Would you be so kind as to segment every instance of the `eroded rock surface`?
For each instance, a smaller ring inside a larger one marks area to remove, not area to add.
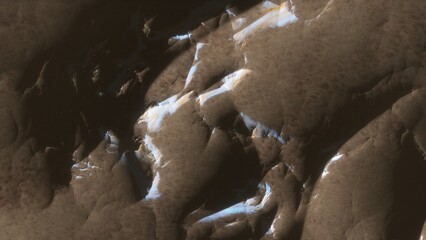
[[[162,240],[185,239],[314,239],[425,239],[426,199],[426,104],[426,47],[426,2],[421,0],[369,1],[320,0],[310,1],[117,1],[22,1],[0,1],[1,22],[0,103],[1,134],[0,145],[0,239],[157,239]]]

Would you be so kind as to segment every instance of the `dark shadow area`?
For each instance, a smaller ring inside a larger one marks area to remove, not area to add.
[[[72,162],[72,152],[83,143],[82,159],[102,141],[105,130],[112,130],[121,140],[120,152],[134,149],[133,132],[133,124],[147,106],[144,104],[144,97],[150,86],[161,71],[176,57],[191,46],[189,41],[176,47],[170,47],[168,39],[173,36],[191,31],[202,22],[223,12],[227,5],[245,1],[224,0],[218,1],[208,0],[168,1],[123,1],[113,0],[87,7],[76,19],[73,26],[66,36],[50,48],[33,59],[27,67],[23,77],[14,87],[24,94],[26,115],[24,118],[28,127],[28,136],[36,137],[38,145],[36,152],[46,147],[53,147],[62,153],[60,158],[57,153],[49,161],[53,185],[69,185],[70,168],[66,169]],[[41,76],[43,85],[35,85]],[[144,33],[144,26],[149,27],[149,34]],[[141,80],[140,76],[141,70],[147,72]],[[67,176],[68,182],[56,175]]]
[[[149,190],[152,184],[153,179],[147,175],[147,173],[141,168],[140,163],[138,159],[133,151],[129,152],[126,152],[122,154],[120,161],[122,161],[125,166],[127,167],[131,174],[131,178],[134,188],[136,199],[137,201],[141,200],[148,194],[148,190]]]
[[[221,156],[224,160],[222,164],[213,177],[214,180],[209,182],[198,195],[197,197],[186,206],[179,220],[180,226],[199,220],[206,215],[202,214],[195,218],[186,219],[187,215],[196,210],[201,210],[207,213],[212,213],[220,211],[240,202],[244,201],[254,196],[258,190],[258,186],[263,176],[262,171],[263,167],[259,162],[257,151],[254,147],[246,145],[239,140],[236,134],[235,125],[241,122],[237,120],[240,119],[236,112],[232,112],[221,119],[218,127],[227,132],[229,137],[232,141],[231,148],[227,155]],[[248,226],[229,239],[251,239],[253,233]],[[240,125],[238,130],[250,135],[250,131],[244,126]],[[181,228],[181,238],[184,239],[186,235],[185,229]],[[274,219],[272,214],[271,221]]]
[[[259,221],[256,222],[254,227],[255,231],[253,234],[253,238],[251,239],[261,239],[267,232],[270,228],[277,213],[277,207],[274,207],[271,211],[264,213],[260,216]]]
[[[406,95],[411,91],[411,86],[398,86],[384,94],[375,97],[375,99],[369,99],[364,96],[366,95],[360,95],[351,102],[337,114],[335,118],[330,122],[329,127],[322,128],[320,132],[316,133],[305,150],[307,157],[307,167],[306,172],[310,174],[306,178],[310,177],[312,182],[316,182],[319,177],[322,173],[327,161],[333,157],[341,146],[369,123],[389,109],[397,100]],[[383,79],[383,77],[379,77],[379,79]]]
[[[416,240],[420,238],[423,225],[426,218],[426,195],[425,191],[426,187],[426,161],[416,147],[413,134],[409,133],[403,140],[400,158],[400,160],[395,168],[394,197],[395,201],[394,206],[394,213],[388,226],[388,233],[387,239],[397,239]]]
[[[226,159],[216,175],[212,184],[209,190],[206,194],[206,199],[203,205],[204,209],[213,211],[214,212],[219,211],[239,202],[244,201],[253,196],[256,192],[260,181],[261,167],[258,160],[257,153],[254,148],[249,151],[245,151],[244,147],[239,142],[235,141],[232,145],[231,150],[232,154],[226,157]]]
[[[375,97],[375,99],[367,99],[364,94],[360,95],[339,112],[329,125],[317,132],[306,147],[304,151],[306,155],[306,166],[304,180],[309,179],[311,183],[315,184],[321,175],[327,163],[337,152],[341,146],[369,123],[391,108],[391,107],[397,100],[406,95],[411,91],[411,86],[398,86],[384,94]],[[299,223],[292,230],[291,236],[297,239],[301,237],[303,227],[303,223]],[[376,77],[379,79],[383,79],[383,77]]]

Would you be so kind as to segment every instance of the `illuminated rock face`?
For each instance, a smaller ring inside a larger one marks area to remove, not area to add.
[[[0,98],[1,135],[0,144],[0,239],[192,239],[425,239],[426,197],[426,107],[425,76],[426,2],[419,0],[395,1],[344,1],[340,0],[290,1],[195,1],[154,3],[147,1],[21,1],[0,3],[2,32]]]

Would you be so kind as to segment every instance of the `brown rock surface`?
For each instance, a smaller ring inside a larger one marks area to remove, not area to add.
[[[224,0],[186,1],[21,0],[13,1],[2,0],[0,4],[0,182],[0,240],[113,239],[171,240],[176,239],[313,239],[393,239],[405,240],[425,238],[426,206],[426,79],[426,2],[422,0],[358,0],[228,1]]]

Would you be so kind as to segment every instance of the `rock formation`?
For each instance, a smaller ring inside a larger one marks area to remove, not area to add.
[[[5,0],[0,3],[0,92],[0,239],[48,240],[59,239],[223,240],[274,239],[332,240],[351,239],[416,240],[426,238],[426,2],[422,0],[291,0],[287,1],[233,0],[140,1],[96,0]]]

